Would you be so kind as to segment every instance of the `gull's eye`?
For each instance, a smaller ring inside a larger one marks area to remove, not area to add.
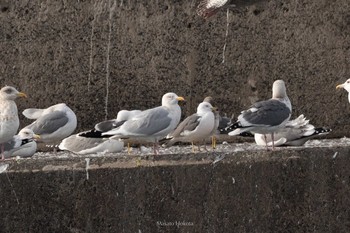
[[[346,83],[350,83],[350,80],[347,80]]]
[[[12,88],[6,88],[4,91],[5,93],[10,94],[13,92]]]

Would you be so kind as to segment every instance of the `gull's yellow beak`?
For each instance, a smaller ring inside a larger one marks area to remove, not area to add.
[[[18,97],[22,97],[27,98],[27,95],[25,93],[21,92],[20,91],[17,95]]]
[[[340,84],[336,86],[336,89],[339,89],[344,88],[344,84]]]
[[[213,107],[210,109],[214,112],[217,112],[218,110],[218,108],[217,107]]]
[[[40,135],[34,134],[33,137],[35,139],[40,139],[41,138]]]
[[[184,98],[180,96],[181,97],[177,97],[177,100],[180,101],[185,101],[185,99]]]

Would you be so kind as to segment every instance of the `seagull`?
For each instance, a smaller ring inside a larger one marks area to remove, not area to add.
[[[124,146],[124,142],[122,141],[109,138],[97,137],[85,137],[80,135],[84,133],[76,134],[72,135],[62,140],[62,141],[59,145],[59,149],[62,150],[66,150],[72,152],[76,154],[83,154],[104,153],[114,153],[122,151],[122,150]]]
[[[214,108],[209,102],[201,102],[197,108],[197,112],[188,117],[180,123],[176,129],[166,138],[171,139],[165,143],[164,146],[170,146],[177,142],[192,142],[192,150],[194,151],[193,143],[200,142],[210,137],[212,133],[215,123],[215,117],[213,112]],[[200,145],[197,146],[200,152]]]
[[[274,142],[273,142],[275,146],[301,146],[305,144],[309,140],[318,136],[328,134],[331,130],[331,129],[323,127],[316,128],[311,124],[306,119],[302,113],[298,118],[295,119],[288,122],[285,127],[278,130],[274,133]],[[254,136],[257,145],[272,145],[272,140],[271,136],[256,133]]]
[[[68,138],[64,139],[60,145],[59,144],[59,149],[63,150],[67,150],[79,154],[83,154],[103,152],[107,152],[111,153],[120,151],[121,143],[124,147],[124,143],[122,143],[118,140],[110,139],[111,135],[106,135],[102,136],[102,133],[115,129],[119,127],[123,124],[129,119],[142,112],[139,110],[120,110],[117,115],[116,119],[109,120],[98,123],[95,125],[94,129],[86,131],[73,135]],[[130,155],[130,144],[128,141],[128,152]]]
[[[75,114],[65,103],[61,103],[49,107],[45,109],[28,108],[23,111],[24,116],[30,119],[35,119],[35,121],[29,125],[24,128],[32,129],[34,133],[39,134],[41,138],[37,142],[50,143],[60,141],[65,138],[72,134],[75,129],[77,125],[77,119]]]
[[[140,113],[141,113],[141,110],[120,110],[117,115],[116,119],[109,120],[101,122],[95,125],[95,130],[102,132],[106,132],[119,127],[127,120]]]
[[[340,89],[342,88],[346,90],[349,94],[348,95],[348,100],[350,104],[350,79],[347,80],[347,81],[342,84],[337,85],[336,88],[336,89]]]
[[[4,154],[5,158],[14,157],[18,156],[21,157],[29,157],[33,156],[37,149],[37,145],[34,139],[40,139],[40,136],[35,134],[34,133],[31,129],[27,129],[23,128],[25,129],[20,130],[18,134],[14,136],[13,137],[13,138],[4,144]]]
[[[12,139],[12,137],[16,134],[19,127],[19,123],[18,112],[17,107],[15,101],[18,97],[27,97],[25,93],[17,91],[14,87],[10,86],[6,86],[0,89],[0,141],[1,147],[2,161],[4,158],[4,143]]]
[[[228,133],[228,135],[233,136],[238,135],[244,132],[248,131],[254,133],[267,134],[271,134],[272,140],[272,147],[274,150],[274,132],[281,128],[285,126],[289,120],[291,116],[292,108],[291,103],[287,95],[286,90],[285,84],[283,80],[276,80],[273,85],[273,91],[272,98],[268,100],[258,102],[252,105],[248,110],[242,111],[238,117],[238,121],[225,129],[228,131],[233,131]]]
[[[142,113],[137,114],[123,124],[119,127],[103,133],[102,132],[102,136],[107,135],[111,135],[115,138],[121,138],[140,139],[143,141],[152,142],[154,146],[154,153],[158,155],[158,141],[163,138],[168,134],[175,129],[180,120],[181,116],[181,109],[179,105],[178,106],[178,101],[184,101],[184,98],[178,96],[174,93],[169,93],[163,94],[162,101],[162,106],[157,107],[140,112]]]

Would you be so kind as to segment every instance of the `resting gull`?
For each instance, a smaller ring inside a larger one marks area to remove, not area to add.
[[[36,119],[33,123],[25,127],[26,128],[32,129],[34,133],[39,134],[41,138],[40,138],[39,142],[50,143],[57,142],[67,137],[72,134],[75,129],[77,125],[77,119],[75,114],[65,103],[60,103],[45,109],[30,108],[23,111],[24,116],[30,119]]]
[[[183,101],[185,98],[177,96],[175,93],[166,93],[162,98],[162,106],[157,107],[143,111],[140,113],[134,116],[119,127],[111,130],[102,134],[103,135],[113,135],[113,138],[123,138],[140,139],[144,141],[152,142],[154,145],[154,153],[158,155],[158,141],[163,138],[168,134],[175,129],[180,120],[181,116],[181,109],[179,105],[178,106],[178,101]]]
[[[140,113],[141,113],[141,110],[122,110],[118,112],[116,119],[109,120],[101,122],[95,125],[95,130],[102,132],[106,132],[119,127],[127,120]]]
[[[209,102],[201,102],[197,108],[197,112],[188,117],[180,123],[176,129],[169,135],[166,137],[171,139],[165,143],[164,146],[170,146],[177,142],[192,142],[192,150],[194,150],[193,144],[197,142],[199,143],[204,140],[208,138],[212,135],[213,129],[215,125],[215,117],[213,112],[214,108]],[[200,150],[200,145],[198,145],[198,149]]]
[[[350,103],[350,79],[347,80],[347,81],[342,84],[337,85],[336,88],[336,89],[340,89],[342,88],[346,90],[349,94],[348,95],[348,100]]]
[[[16,107],[15,99],[19,97],[28,97],[24,93],[17,91],[14,87],[10,86],[4,86],[0,91],[0,144],[2,144],[1,149],[2,159],[4,159],[4,143],[12,139],[12,137],[16,134],[19,127],[19,122],[17,106]]]
[[[305,144],[309,140],[318,136],[328,134],[331,130],[331,129],[323,127],[316,128],[311,124],[306,119],[303,114],[297,118],[288,122],[285,127],[278,130],[274,133],[274,146],[301,146]],[[272,146],[272,140],[270,135],[266,135],[256,133],[254,136],[256,144],[261,146],[266,145]]]
[[[59,146],[60,151],[61,150],[65,150],[70,151],[76,154],[83,154],[104,153],[113,153],[122,151],[122,150],[124,146],[124,142],[119,140],[109,138],[97,137],[85,137],[80,135],[85,133],[83,132],[81,133],[72,135],[62,140],[62,141]]]
[[[73,152],[77,154],[85,154],[103,152],[107,152],[112,153],[121,151],[125,143],[119,140],[109,139],[112,135],[102,135],[102,133],[115,129],[119,127],[127,120],[140,113],[141,113],[141,110],[122,110],[118,112],[116,119],[109,120],[98,123],[95,125],[94,129],[76,134],[71,136],[67,138],[60,144],[59,149],[63,150],[67,150]],[[130,147],[128,141],[128,153],[130,153]]]
[[[227,131],[233,130],[234,131],[227,133],[231,136],[238,135],[241,133],[248,131],[254,133],[267,134],[271,134],[272,140],[272,147],[274,150],[274,132],[279,129],[284,127],[290,118],[292,110],[291,103],[287,95],[284,81],[280,80],[276,80],[273,85],[272,92],[273,90],[272,98],[268,100],[258,102],[252,105],[248,110],[242,111],[238,117],[238,121],[227,128]]]
[[[5,158],[14,157],[18,156],[21,157],[29,157],[33,156],[37,149],[37,145],[34,139],[40,139],[40,136],[35,134],[34,133],[31,129],[21,129],[17,135],[13,136],[13,138],[4,144],[4,154]]]

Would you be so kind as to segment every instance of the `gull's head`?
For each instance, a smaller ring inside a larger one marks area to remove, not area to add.
[[[216,109],[208,102],[203,102],[199,104],[197,108],[197,114],[199,114],[200,115],[205,113],[214,111]]]
[[[337,89],[341,89],[342,88],[349,92],[350,94],[350,79],[349,79],[342,84],[337,85],[336,88]]]
[[[31,129],[27,128],[25,128],[21,130],[20,131],[18,134],[20,138],[20,139],[24,140],[22,139],[40,139],[40,136],[34,133]]]
[[[272,94],[272,98],[283,98],[287,97],[285,82],[282,80],[277,80],[273,83]]]
[[[204,98],[203,102],[207,102],[212,104],[213,102],[213,97],[209,96],[208,96]]]
[[[0,99],[13,100],[14,100],[19,97],[25,97],[26,99],[27,95],[25,93],[17,91],[14,87],[10,86],[6,86],[1,89],[0,90]]]
[[[276,80],[273,84],[272,93],[272,97],[273,99],[277,99],[281,101],[286,104],[290,111],[292,111],[292,106],[290,100],[287,95],[286,90],[285,82],[282,80]]]
[[[174,93],[167,93],[163,95],[162,100],[162,106],[171,105],[177,104],[179,100],[180,101],[184,101],[185,100],[184,98],[180,96],[180,97],[178,96]]]

